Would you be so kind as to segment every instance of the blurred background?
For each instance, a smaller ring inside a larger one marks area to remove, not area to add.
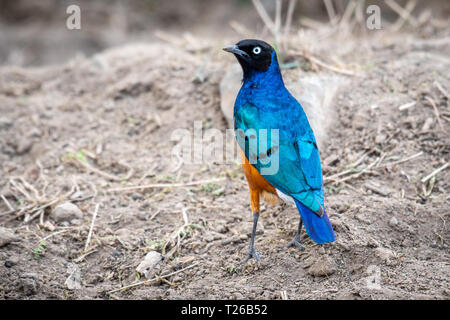
[[[191,34],[209,40],[228,38],[240,38],[242,33],[256,33],[263,36],[268,34],[268,29],[260,17],[251,0],[232,0],[228,1],[214,0],[205,1],[199,0],[173,0],[169,1],[155,0],[132,0],[128,1],[108,0],[91,1],[87,0],[41,0],[37,1],[23,0],[0,0],[0,64],[7,65],[34,66],[48,64],[62,63],[78,55],[90,55],[109,47],[137,41],[161,41],[161,31],[184,36]],[[316,22],[328,22],[335,17],[343,16],[353,2],[362,9],[373,3],[381,7],[383,25],[388,25],[397,21],[402,8],[410,9],[420,23],[427,23],[431,16],[436,21],[449,22],[450,10],[450,2],[446,0],[412,1],[408,0],[390,1],[359,1],[337,0],[321,1],[300,0],[292,2],[295,6],[292,16],[292,26],[314,27]],[[81,7],[81,30],[70,30],[66,29],[67,7],[73,3]],[[262,0],[261,3],[272,18],[275,14],[277,1]],[[286,0],[281,13],[284,19],[289,9]],[[367,15],[362,10],[359,15]],[[407,28],[409,23],[401,24]],[[430,26],[429,33],[434,32]]]

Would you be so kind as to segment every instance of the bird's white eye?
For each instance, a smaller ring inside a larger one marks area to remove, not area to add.
[[[257,46],[253,48],[253,53],[257,55],[258,54],[261,52],[261,48],[258,46]]]

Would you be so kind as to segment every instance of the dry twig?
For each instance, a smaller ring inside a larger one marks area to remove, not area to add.
[[[159,276],[157,276],[151,279],[132,284],[127,286],[109,291],[108,294],[114,293],[120,291],[126,290],[135,287],[142,285],[148,284],[153,282],[161,280],[169,277],[197,266],[201,262],[197,262],[177,271],[165,275]]]
[[[152,188],[166,188],[183,187],[210,183],[222,181],[226,180],[226,178],[216,178],[214,179],[195,181],[185,183],[163,184],[165,183],[159,184],[152,184],[136,186],[125,187],[113,188],[106,190],[106,192],[118,192],[125,191],[142,190]]]
[[[401,105],[398,109],[401,111],[408,109],[416,105],[416,101],[415,101]]]
[[[263,21],[264,23],[276,39],[277,37],[278,39],[277,35],[276,26],[268,14],[266,10],[260,1],[261,0],[252,0],[254,6],[259,15]]]
[[[444,89],[440,83],[437,80],[435,81],[434,82],[435,85],[441,93],[448,99],[449,99],[449,93]]]
[[[338,73],[351,76],[359,76],[359,74],[356,74],[354,71],[342,69],[335,66],[330,65],[322,61],[317,58],[310,55],[310,54],[300,52],[296,52],[292,54],[296,54],[301,56],[313,63],[321,67],[337,73]]]
[[[292,23],[292,19],[297,0],[289,0],[288,9],[286,17],[286,21],[285,23],[284,32],[285,36],[287,36],[289,35],[290,29]]]
[[[7,199],[5,199],[7,198],[3,196],[5,195],[0,195],[0,196],[10,211],[14,211],[14,209]]]
[[[440,119],[440,115],[436,105],[433,99],[427,96],[425,97],[429,103],[430,103],[434,110],[434,113],[437,119],[438,123],[440,127],[443,132],[446,132]]]
[[[421,180],[422,183],[426,183],[429,179],[436,175],[440,172],[444,170],[448,167],[450,163],[448,162],[442,166],[435,170],[431,173],[422,179]]]
[[[91,240],[92,232],[93,234],[93,229],[97,215],[100,204],[98,203],[97,202],[95,209],[91,223],[88,235],[85,246],[84,250],[85,254],[88,250],[89,245]]]
[[[327,12],[331,25],[335,25],[337,20],[336,17],[336,13],[334,9],[333,4],[331,0],[323,0],[326,8]]]
[[[417,26],[417,22],[415,18],[411,16],[411,13],[415,7],[417,2],[416,0],[410,0],[407,4],[405,8],[404,8],[399,5],[393,0],[385,0],[386,4],[394,11],[399,15],[399,17],[397,21],[391,27],[393,31],[397,31],[402,27],[405,22],[406,21],[410,22],[412,26]]]

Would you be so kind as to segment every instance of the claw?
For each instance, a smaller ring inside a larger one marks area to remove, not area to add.
[[[300,240],[296,237],[294,237],[291,241],[284,245],[279,245],[278,248],[281,249],[288,248],[294,246],[294,245],[302,251],[306,250],[305,249],[305,247],[301,244]]]
[[[244,263],[253,258],[257,261],[261,261],[259,253],[253,248],[249,251],[249,252],[247,257],[244,262]]]

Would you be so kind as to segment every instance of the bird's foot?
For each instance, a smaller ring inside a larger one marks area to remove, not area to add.
[[[261,261],[259,253],[253,248],[252,247],[249,251],[248,255],[244,261],[245,264],[248,260],[249,260],[253,258],[257,261]]]
[[[305,249],[305,247],[301,244],[300,239],[296,236],[289,242],[287,244],[278,246],[279,249],[289,248],[290,247],[295,246],[301,250],[302,251],[306,250]]]

